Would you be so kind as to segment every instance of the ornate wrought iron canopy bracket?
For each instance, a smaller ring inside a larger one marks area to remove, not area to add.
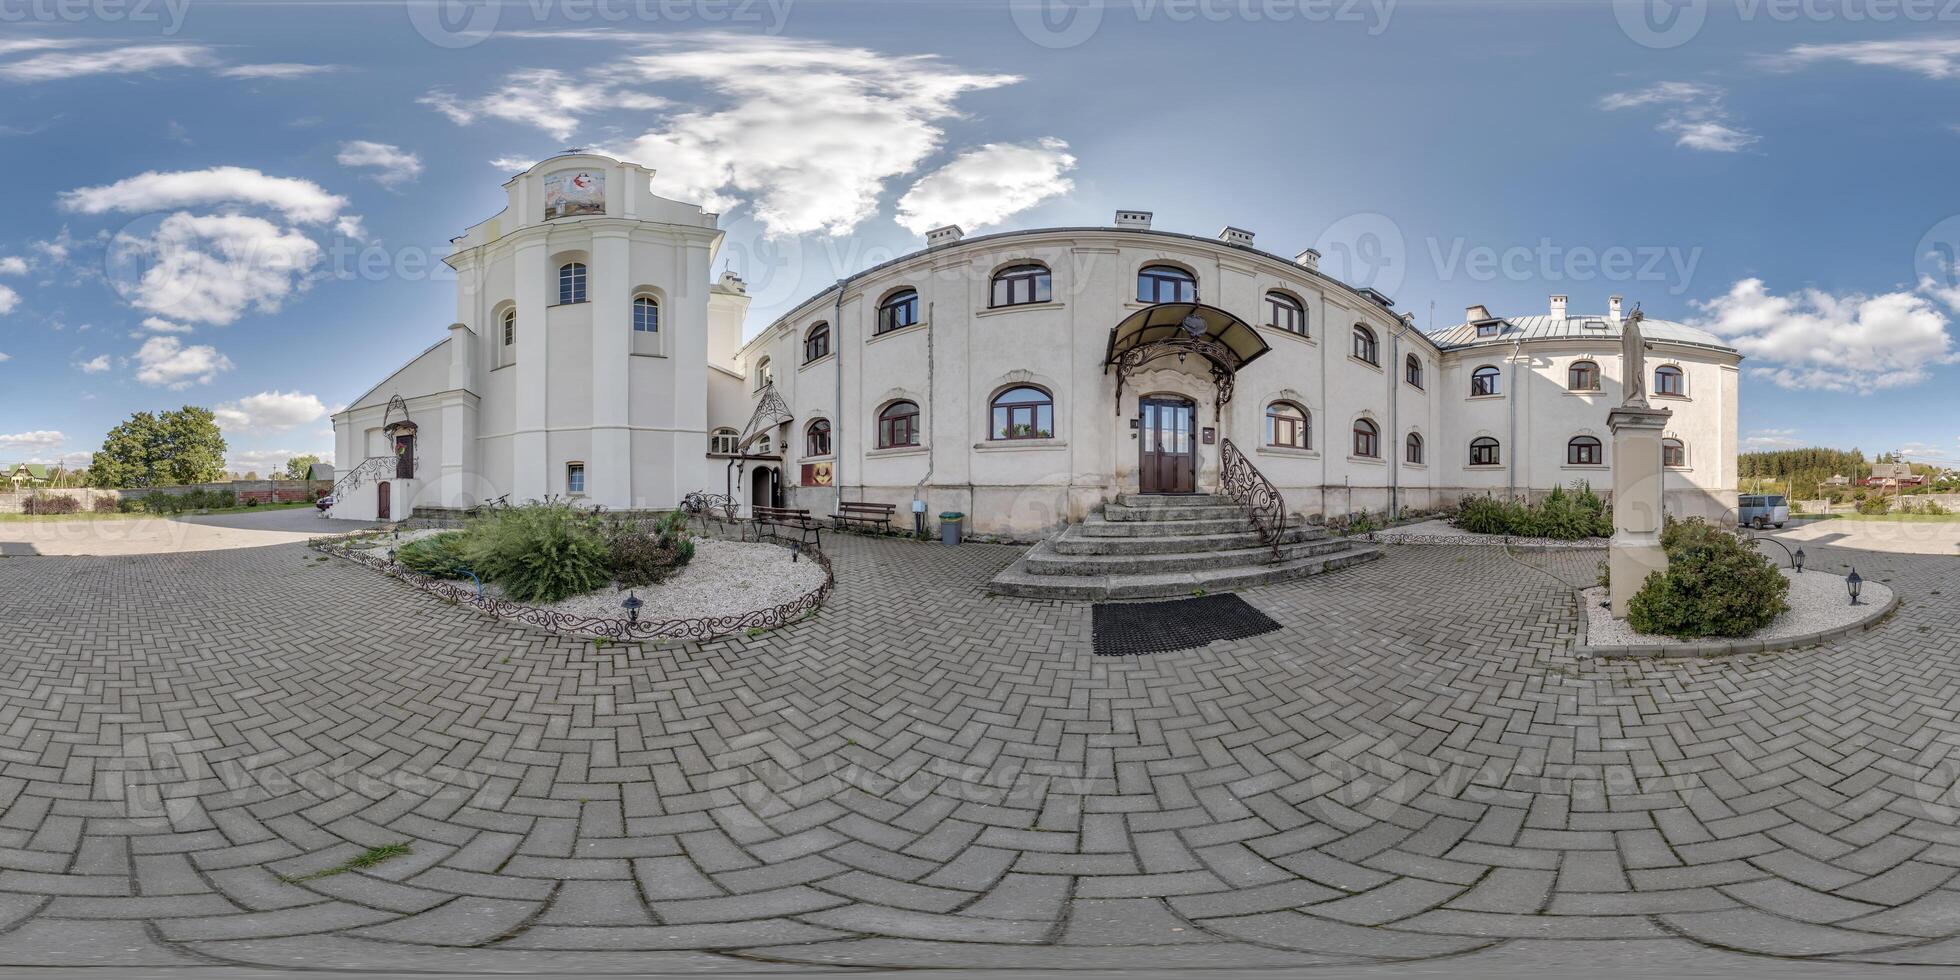
[[[1121,351],[1115,362],[1116,384],[1115,414],[1121,415],[1123,391],[1130,376],[1144,369],[1150,362],[1173,355],[1182,358],[1195,353],[1208,361],[1217,394],[1214,404],[1214,421],[1221,416],[1222,406],[1232,399],[1239,359],[1229,346],[1205,336],[1183,336],[1168,338]]]

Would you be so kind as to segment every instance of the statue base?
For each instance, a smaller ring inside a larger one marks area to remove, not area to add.
[[[1662,437],[1671,411],[1640,406],[1615,407],[1607,418],[1613,437],[1613,499],[1614,533],[1609,542],[1610,612],[1616,618],[1625,618],[1630,599],[1637,593],[1651,573],[1667,569],[1669,563],[1659,538],[1663,523],[1664,475]]]

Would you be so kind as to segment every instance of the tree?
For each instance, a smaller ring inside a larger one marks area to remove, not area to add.
[[[243,475],[241,479],[247,481],[256,481],[260,479],[259,474],[255,471],[246,471]]]
[[[186,405],[178,410],[159,414],[136,412],[109,432],[89,465],[89,481],[96,487],[139,488],[212,482],[224,475],[223,460],[226,444],[210,410]]]
[[[305,480],[309,478],[310,470],[312,466],[320,462],[320,458],[312,453],[289,458],[285,465],[285,475],[288,480]]]

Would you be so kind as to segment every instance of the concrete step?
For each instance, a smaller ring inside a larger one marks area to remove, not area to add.
[[[1245,512],[1241,509],[1236,515],[1217,519],[1168,521],[1146,520],[1128,520],[1112,521],[1103,513],[1092,514],[1074,527],[1080,535],[1091,537],[1151,537],[1172,534],[1226,534],[1250,530],[1253,526]]]
[[[1264,565],[1275,563],[1272,549],[1264,545],[1218,550],[1175,553],[1111,554],[1068,554],[1057,549],[1055,540],[1051,539],[1038,544],[1021,559],[1026,571],[1036,575],[1147,575],[1165,573],[1187,573],[1205,570]],[[1339,550],[1347,545],[1339,539],[1324,538],[1282,545],[1280,562],[1311,557]]]
[[[1219,503],[1201,502],[1157,503],[1141,505],[1133,505],[1120,502],[1111,502],[1104,505],[1102,513],[1108,521],[1194,521],[1199,520],[1248,519],[1246,509],[1234,502]],[[1181,501],[1200,498],[1168,498]]]
[[[988,588],[996,594],[1029,598],[1090,600],[1187,596],[1203,591],[1209,593],[1276,583],[1320,574],[1380,558],[1380,549],[1340,541],[1340,549],[1274,564],[1147,574],[1105,574],[1047,575],[1030,573],[1025,566],[1025,557],[995,577]]]
[[[1202,506],[1210,505],[1225,506],[1240,506],[1232,497],[1220,494],[1184,494],[1180,495],[1158,494],[1138,494],[1122,493],[1115,496],[1115,502],[1126,507],[1141,509],[1164,507]]]
[[[1218,552],[1262,547],[1265,543],[1257,531],[1244,525],[1228,531],[1207,533],[1186,533],[1188,528],[1200,522],[1115,524],[1160,533],[1113,536],[1088,532],[1089,521],[1070,527],[1051,540],[1057,553],[1065,555],[1161,555],[1200,552]],[[1302,525],[1288,528],[1282,533],[1281,544],[1299,543],[1325,538],[1328,532],[1316,527]]]

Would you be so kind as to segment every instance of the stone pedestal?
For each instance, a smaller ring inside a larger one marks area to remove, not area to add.
[[[1625,618],[1629,600],[1636,594],[1650,573],[1667,568],[1667,558],[1659,540],[1663,521],[1664,476],[1662,439],[1670,410],[1641,407],[1619,407],[1609,412],[1608,423],[1613,435],[1613,510],[1614,532],[1609,543],[1610,597],[1611,614],[1616,618]]]

